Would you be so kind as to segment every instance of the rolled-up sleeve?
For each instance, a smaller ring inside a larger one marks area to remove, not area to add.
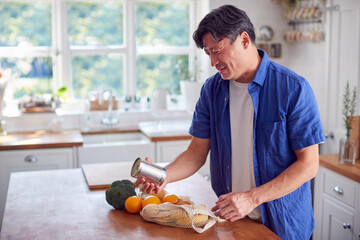
[[[304,81],[298,81],[297,88],[293,93],[290,100],[289,109],[288,113],[287,120],[289,139],[293,150],[297,150],[303,148],[316,144],[323,142],[325,138],[323,134],[321,121],[315,96],[312,89],[307,81],[303,80]]]

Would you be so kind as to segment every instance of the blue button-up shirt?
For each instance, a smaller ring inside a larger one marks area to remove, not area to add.
[[[249,84],[248,88],[254,107],[254,144],[253,161],[256,186],[260,186],[273,179],[296,161],[295,151],[325,141],[316,100],[309,83],[302,77],[290,70],[270,60],[264,51],[259,50],[259,55],[263,58],[254,78]],[[192,123],[189,131],[194,137],[210,139],[210,167],[212,187],[218,196],[231,192],[231,148],[237,146],[231,146],[229,102],[229,80],[224,80],[218,72],[204,82],[194,113]],[[311,197],[310,182],[307,182],[291,193],[283,197],[260,205],[260,209],[264,225],[284,239],[310,239],[314,226]]]

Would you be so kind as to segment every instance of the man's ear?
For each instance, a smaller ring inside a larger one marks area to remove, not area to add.
[[[250,42],[251,42],[250,37],[247,32],[245,32],[245,31],[241,33],[239,37],[242,45],[245,47],[243,48],[247,48],[249,46]]]

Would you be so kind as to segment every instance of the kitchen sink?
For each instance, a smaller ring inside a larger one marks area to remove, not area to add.
[[[78,165],[81,167],[82,164],[96,163],[111,162],[135,161],[135,159],[139,157],[143,159],[147,156],[155,160],[155,144],[148,138],[140,132],[134,132],[132,133],[113,133],[95,134],[83,135],[83,146],[78,147]],[[129,172],[130,175],[130,169]]]

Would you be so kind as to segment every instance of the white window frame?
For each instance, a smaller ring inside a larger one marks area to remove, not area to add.
[[[124,27],[124,45],[120,46],[98,47],[99,46],[89,47],[69,47],[67,39],[67,27],[66,0],[53,0],[56,4],[55,8],[57,18],[54,20],[56,28],[55,29],[62,31],[61,38],[54,36],[54,39],[58,39],[58,42],[53,45],[58,47],[56,61],[60,65],[55,75],[55,66],[54,69],[54,82],[57,82],[56,87],[66,86],[72,91],[71,64],[71,56],[88,54],[103,55],[111,53],[121,53],[125,55],[124,68],[124,96],[136,96],[136,59],[138,55],[153,54],[189,54],[189,60],[190,72],[194,73],[195,69],[195,65],[194,61],[196,53],[196,47],[192,38],[192,34],[196,28],[196,19],[198,19],[197,14],[206,1],[202,0],[187,0],[190,4],[189,46],[183,47],[170,46],[152,47],[136,47],[135,42],[135,2],[146,2],[150,1],[159,2],[175,2],[180,0],[112,0],[123,2],[124,10]]]

